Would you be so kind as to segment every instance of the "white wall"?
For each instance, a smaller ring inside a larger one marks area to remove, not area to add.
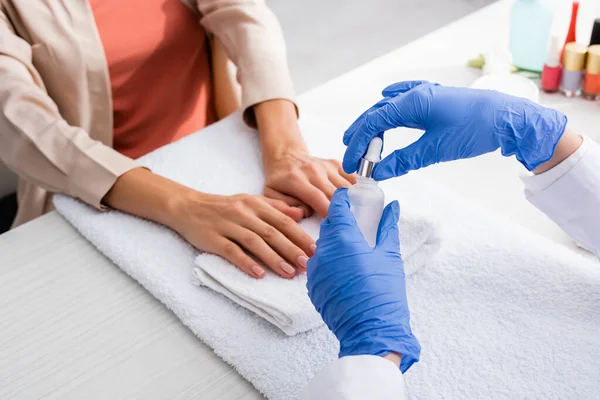
[[[11,171],[0,161],[0,198],[4,196],[9,193],[16,191],[17,179],[16,175]]]

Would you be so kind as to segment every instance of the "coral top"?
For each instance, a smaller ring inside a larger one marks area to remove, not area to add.
[[[89,0],[107,59],[111,83],[114,119],[114,149],[129,157],[137,158],[155,149],[179,139],[216,121],[212,89],[208,38],[193,12],[179,0]]]

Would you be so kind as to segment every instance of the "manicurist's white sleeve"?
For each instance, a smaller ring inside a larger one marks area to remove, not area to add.
[[[328,365],[315,376],[302,393],[301,400],[362,400],[405,399],[405,389],[403,376],[398,367],[392,362],[381,357],[368,355],[341,357]]]
[[[595,253],[600,259],[600,145],[588,138],[584,138],[580,148],[568,158],[547,172],[538,175],[521,178],[525,184],[525,193],[529,201],[537,208],[546,214],[579,244]]]

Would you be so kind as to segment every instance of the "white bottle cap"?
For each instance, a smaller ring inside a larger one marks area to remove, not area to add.
[[[369,144],[367,151],[363,158],[369,161],[373,162],[377,162],[381,161],[381,153],[383,145],[383,140],[379,137],[374,137]]]
[[[364,156],[360,159],[357,171],[358,175],[368,178],[372,178],[371,177],[375,164],[381,161],[381,153],[383,145],[383,140],[379,137],[374,137],[369,144],[367,151]]]
[[[560,54],[562,50],[563,46],[563,41],[560,37],[556,36],[552,36],[550,41],[546,65],[554,68],[560,66]]]

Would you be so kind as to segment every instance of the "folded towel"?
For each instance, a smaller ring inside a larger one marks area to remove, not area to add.
[[[263,279],[258,280],[250,277],[223,258],[206,253],[198,255],[195,262],[198,268],[193,269],[199,284],[210,288],[269,321],[289,336],[321,326],[324,323],[307,296],[306,281],[306,274],[300,274],[290,280],[284,279],[266,269],[267,273]],[[399,223],[401,250],[407,276],[415,272],[432,258],[439,248],[436,223],[421,217],[413,217],[409,212],[404,212]],[[312,238],[318,238],[321,219],[315,216],[300,223],[303,228]]]
[[[417,172],[381,184],[384,191],[400,198],[401,208],[440,222],[441,249],[427,266],[407,279],[408,298],[411,312],[411,324],[423,347],[421,361],[413,366],[405,376],[411,399],[475,399],[554,398],[595,399],[600,391],[600,289],[600,269],[598,264],[480,209],[470,201],[431,184]],[[316,372],[337,356],[338,342],[325,326],[293,336],[287,336],[269,322],[209,289],[196,287],[190,281],[198,252],[165,227],[115,211],[100,212],[66,196],[56,196],[55,203],[59,212],[104,254],[169,308],[201,339],[269,399],[293,400]],[[238,177],[260,171],[260,154],[250,163],[245,155],[257,142],[256,133],[245,127],[238,113],[197,133],[150,154],[140,161],[156,172],[194,188],[219,192],[219,180],[236,180],[241,183],[228,191],[260,193],[261,187],[247,185]],[[303,115],[301,128],[311,151],[318,156],[341,158],[344,148],[340,140],[341,126],[336,129]],[[206,169],[203,159],[216,151],[230,156],[212,166],[213,175],[197,177],[186,172]],[[393,147],[393,134],[385,138],[389,149]]]

